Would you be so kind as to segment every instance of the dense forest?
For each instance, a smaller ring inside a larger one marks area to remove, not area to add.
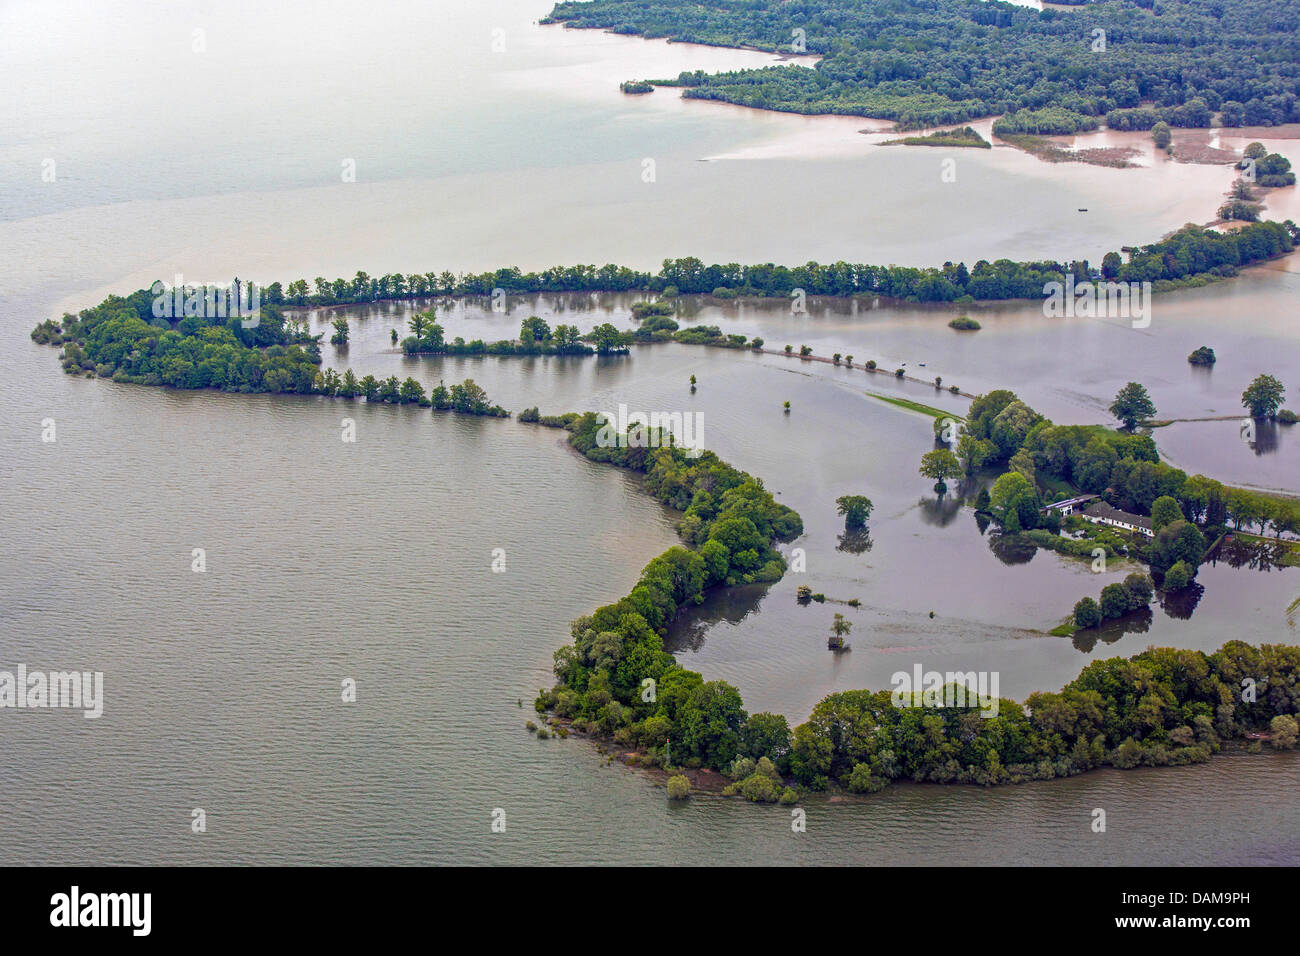
[[[1171,125],[1209,126],[1209,112],[1220,112],[1228,125],[1272,125],[1300,121],[1300,0],[1273,0],[1265,6],[1251,0],[1104,0],[1067,11],[1042,10],[983,0],[594,0],[558,3],[545,22],[697,43],[821,55],[817,66],[782,65],[710,75],[698,71],[676,78],[686,96],[791,112],[849,114],[895,120],[905,128],[957,124],[981,117],[1054,106],[1089,118],[1146,104],[1175,108],[1200,99],[1201,107],[1167,118]]]
[[[695,459],[676,447],[603,446],[598,440],[600,417],[588,412],[542,419],[545,424],[568,428],[572,445],[588,457],[641,472],[651,494],[685,514],[678,527],[685,543],[652,560],[629,595],[572,622],[573,643],[555,652],[556,687],[540,692],[535,706],[579,730],[611,738],[621,746],[640,748],[643,762],[720,769],[736,780],[735,791],[758,802],[795,799],[784,778],[809,789],[825,789],[833,781],[854,792],[877,791],[893,780],[995,784],[1065,776],[1108,765],[1122,768],[1203,762],[1227,740],[1262,731],[1280,748],[1295,744],[1300,703],[1300,648],[1230,642],[1216,653],[1154,648],[1133,657],[1095,661],[1060,692],[1031,694],[1024,706],[1003,698],[994,717],[921,695],[900,707],[889,691],[851,691],[829,695],[818,704],[807,722],[791,730],[785,716],[746,712],[738,689],[681,667],[663,647],[663,635],[679,609],[699,602],[710,587],[780,579],[785,564],[771,544],[796,537],[803,529],[799,515],[774,500],[757,479],[722,462],[710,451]],[[1254,680],[1259,694],[1246,701],[1240,691],[1245,677]]]
[[[476,274],[428,273],[370,275],[359,270],[352,279],[302,279],[260,287],[261,301],[274,306],[318,307],[398,299],[456,296],[558,292],[639,292],[789,297],[796,288],[809,295],[845,296],[874,295],[918,302],[984,301],[1043,297],[1045,282],[1062,282],[1069,271],[1083,282],[1093,273],[1088,262],[978,260],[972,269],[960,262],[934,267],[809,262],[798,266],[763,264],[707,264],[694,256],[665,260],[659,272],[653,274],[615,265],[554,267],[532,273],[509,267]],[[1160,242],[1106,253],[1098,270],[1107,279],[1123,282],[1151,281],[1157,291],[1233,276],[1239,268],[1290,253],[1300,238],[1300,228],[1290,222],[1254,222],[1228,233],[1189,224]]]

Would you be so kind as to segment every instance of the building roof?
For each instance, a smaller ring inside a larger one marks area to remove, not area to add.
[[[1114,508],[1104,502],[1099,501],[1090,506],[1085,512],[1085,516],[1120,522],[1149,530],[1152,530],[1151,518],[1137,515]]]
[[[1044,510],[1051,510],[1066,507],[1072,507],[1097,498],[1097,494],[1088,494],[1058,501],[1047,505]]]

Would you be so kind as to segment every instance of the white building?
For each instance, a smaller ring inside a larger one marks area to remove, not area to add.
[[[1138,533],[1150,538],[1154,536],[1151,519],[1116,509],[1105,503],[1100,501],[1093,504],[1082,513],[1081,517],[1093,523],[1109,525],[1125,531]]]

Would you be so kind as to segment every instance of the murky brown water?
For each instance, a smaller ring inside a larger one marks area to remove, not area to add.
[[[0,542],[0,664],[104,670],[105,716],[5,712],[0,720],[0,817],[7,833],[2,862],[100,862],[551,862],[1166,863],[1297,862],[1296,757],[1273,755],[1003,789],[896,787],[866,802],[810,800],[808,834],[790,834],[788,811],[703,798],[669,808],[660,790],[576,740],[537,742],[522,726],[572,618],[627,591],[644,563],[675,541],[671,519],[626,476],[574,458],[553,431],[324,400],[176,393],[67,378],[26,332],[53,309],[164,276],[295,275],[612,260],[645,266],[677,253],[738,260],[938,261],[958,256],[1055,254],[1147,238],[1178,224],[1185,191],[1105,170],[1083,174],[993,157],[960,167],[958,192],[942,194],[904,151],[698,163],[697,159],[800,136],[817,121],[604,93],[598,79],[765,61],[759,56],[531,28],[544,2],[395,7],[404,29],[344,12],[308,20],[237,3],[195,19],[174,9],[46,23],[21,3],[0,11],[0,71],[20,93],[6,102],[1,266],[0,483],[6,534]],[[804,516],[809,581],[833,597],[860,597],[850,654],[833,661],[823,647],[831,606],[798,607],[793,574],[767,591],[732,592],[683,621],[675,636],[684,663],[739,685],[751,709],[779,709],[796,721],[829,689],[883,685],[900,665],[999,669],[1007,696],[1060,685],[1099,654],[1134,653],[1150,641],[1210,649],[1230,637],[1294,642],[1284,609],[1300,588],[1295,573],[1209,567],[1190,618],[1155,610],[1145,633],[1113,634],[1094,648],[1040,634],[1106,580],[1049,553],[1026,557],[993,550],[970,516],[938,505],[914,465],[929,443],[928,421],[862,395],[868,386],[961,410],[949,395],[814,363],[669,345],[610,360],[409,359],[387,351],[406,306],[360,310],[346,362],[359,372],[477,380],[507,407],[681,409],[705,413],[707,445],[758,476]],[[1099,421],[1116,384],[1140,376],[1165,414],[1220,410],[1260,364],[1300,384],[1290,310],[1296,277],[1272,274],[1163,300],[1145,332],[1077,319],[1052,326],[1031,306],[984,310],[976,337],[949,333],[946,313],[817,303],[801,318],[772,303],[697,304],[696,321],[939,373],[970,391],[1009,385],[1058,421]],[[1160,446],[1182,466],[1244,483],[1293,488],[1295,440],[1257,456],[1211,425],[1165,428]],[[626,325],[626,298],[517,301],[503,317],[466,305],[445,319],[451,335],[509,337],[528,313]],[[840,551],[833,498],[861,490],[876,500],[870,551]],[[1121,197],[1112,213],[1081,224],[1064,215],[1104,191]],[[215,124],[231,132],[227,150],[158,148],[203,136]],[[1199,378],[1182,358],[1198,344],[1214,345],[1221,363]],[[483,54],[497,25],[506,30],[505,60]],[[358,183],[337,183],[340,158],[358,157]],[[208,811],[208,833],[190,834],[191,808]],[[640,182],[641,159],[658,156],[656,183]],[[57,158],[58,182],[39,182],[43,157]],[[1090,832],[1095,806],[1108,809],[1109,833]],[[494,807],[508,810],[507,834],[489,832]],[[189,46],[195,27],[207,29],[207,60]],[[42,419],[58,421],[58,442],[39,442]],[[338,701],[344,677],[357,680],[357,703]],[[356,420],[358,442],[339,441],[342,417]],[[189,570],[194,547],[206,549],[208,571]],[[506,549],[507,573],[490,571],[495,547]]]

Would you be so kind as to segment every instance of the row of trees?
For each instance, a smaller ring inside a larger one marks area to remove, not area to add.
[[[960,124],[979,117],[1055,107],[1093,118],[1153,102],[1170,124],[1207,127],[1216,110],[1226,125],[1275,125],[1300,120],[1300,78],[1288,66],[1299,59],[1300,5],[1294,0],[1273,0],[1265,15],[1252,0],[1191,0],[1179,3],[1097,1],[1065,13],[973,0],[930,0],[924,4],[823,0],[814,3],[783,0],[587,0],[557,3],[547,22],[698,43],[821,54],[816,66],[786,65],[713,74],[683,73],[675,81],[687,96],[797,113],[861,115],[895,120],[904,128]]]
[[[1135,572],[1128,575],[1123,582],[1116,582],[1106,585],[1102,590],[1099,602],[1089,597],[1082,598],[1074,607],[1074,623],[1081,628],[1095,627],[1104,620],[1118,618],[1128,613],[1148,607],[1154,595],[1154,590],[1150,579],[1145,574]]]
[[[413,379],[357,377],[354,372],[320,368],[319,336],[310,336],[303,325],[285,322],[278,306],[263,306],[256,327],[244,328],[242,319],[187,317],[177,322],[151,317],[151,294],[143,290],[128,297],[109,296],[103,303],[57,322],[45,320],[31,333],[35,342],[63,346],[62,363],[67,372],[84,372],[123,383],[191,389],[213,388],[223,391],[310,394],[397,404],[412,404],[469,414],[505,417],[510,413],[490,401],[483,389],[470,379],[448,386],[441,382],[427,394],[423,386]]]
[[[728,263],[710,265],[695,257],[666,259],[658,273],[639,272],[615,265],[559,267],[527,273],[514,266],[477,274],[432,273],[373,277],[359,270],[352,279],[279,282],[258,289],[262,302],[272,306],[325,306],[438,296],[490,295],[499,290],[511,295],[556,292],[640,292],[790,297],[797,289],[808,295],[840,296],[869,295],[923,302],[982,301],[1042,298],[1046,282],[1064,282],[1068,272],[1079,282],[1089,282],[1093,272],[1087,260],[1066,263],[1047,261],[978,260],[973,267],[949,261],[938,267],[809,262],[798,266]],[[1130,249],[1129,258],[1116,251],[1105,253],[1100,268],[1104,278],[1116,281],[1151,281],[1158,290],[1234,275],[1239,268],[1290,253],[1300,237],[1300,228],[1289,222],[1254,222],[1234,231],[1220,232],[1190,224],[1158,242]]]
[[[746,715],[738,690],[722,681],[705,682],[699,674],[680,667],[662,647],[662,635],[680,607],[699,603],[711,587],[780,579],[786,564],[771,543],[802,534],[802,521],[794,511],[776,501],[757,479],[724,463],[709,451],[693,458],[672,444],[669,435],[653,428],[612,446],[599,440],[601,421],[596,414],[564,416],[573,446],[589,458],[644,473],[647,488],[658,500],[684,513],[678,528],[688,547],[673,547],[648,564],[630,595],[572,623],[573,643],[555,654],[556,687],[539,695],[537,707],[574,720],[580,728],[611,735],[623,745],[639,745],[662,755],[668,745],[677,759],[720,769],[729,768],[738,756],[763,757],[780,748],[791,732],[783,716],[767,714]]]
[[[625,354],[632,339],[631,333],[621,331],[609,323],[600,324],[584,336],[575,325],[559,324],[553,329],[541,318],[534,316],[524,319],[518,340],[503,340],[487,343],[480,339],[467,342],[459,336],[450,342],[446,341],[444,328],[435,321],[436,307],[431,307],[412,316],[408,323],[411,335],[402,340],[401,345],[406,354],[499,355],[558,355]]]

